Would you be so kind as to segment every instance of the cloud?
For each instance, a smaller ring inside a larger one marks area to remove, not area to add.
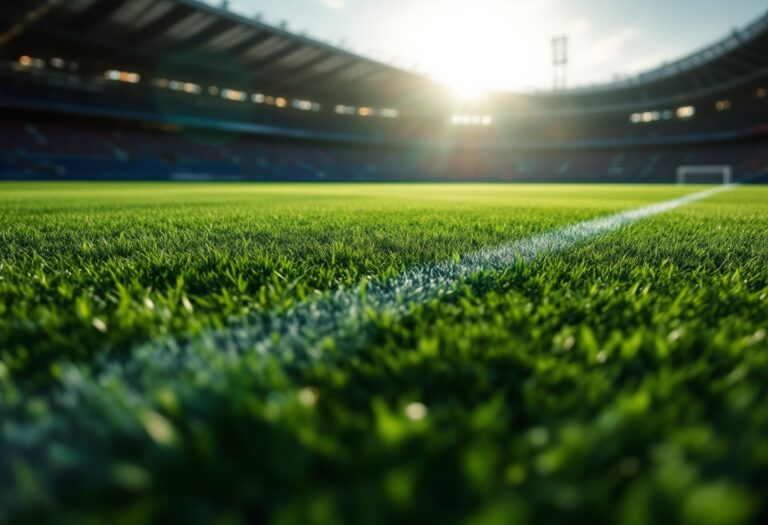
[[[336,10],[340,10],[346,8],[346,0],[318,0],[322,5],[330,9]]]
[[[580,67],[592,67],[605,65],[616,61],[623,56],[626,46],[640,36],[640,32],[638,28],[632,27],[628,27],[617,31],[598,41],[588,48],[581,56],[578,62]]]
[[[571,24],[565,33],[570,37],[568,38],[580,37],[585,34],[587,34],[591,27],[591,25],[589,21],[585,19],[580,19],[575,22]]]

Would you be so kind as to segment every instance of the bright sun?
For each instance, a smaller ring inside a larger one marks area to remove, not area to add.
[[[546,57],[539,57],[530,50],[538,44],[547,40],[546,31],[541,31],[542,22],[534,2],[487,0],[441,0],[440,7],[429,14],[429,21],[425,23],[424,38],[421,43],[422,53],[422,63],[428,74],[444,84],[461,100],[475,100],[492,90],[530,83],[534,74],[539,74],[542,67],[547,67]]]

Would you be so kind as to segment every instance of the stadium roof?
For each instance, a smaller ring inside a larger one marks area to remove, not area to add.
[[[24,54],[44,56],[54,50],[64,58],[112,67],[143,69],[152,68],[185,68],[190,73],[234,81],[247,82],[267,92],[280,90],[288,93],[298,88],[308,97],[307,86],[315,94],[331,95],[340,102],[384,103],[393,99],[407,100],[426,88],[434,88],[434,83],[421,76],[369,59],[321,42],[194,0],[22,0],[0,4],[0,48],[7,58]]]
[[[168,70],[195,77],[181,80],[207,80],[237,89],[240,85],[268,92],[316,98],[341,103],[402,107],[419,105],[434,99],[436,83],[420,75],[372,60],[315,40],[194,0],[18,0],[0,3],[0,54],[11,59],[24,54],[50,55],[52,49],[67,60],[81,60],[98,70],[119,67],[159,75]],[[703,92],[768,72],[768,16],[767,12],[750,26],[695,54],[636,77],[607,85],[543,94],[551,102],[553,96],[561,97],[566,105],[578,104],[584,106],[643,101]]]

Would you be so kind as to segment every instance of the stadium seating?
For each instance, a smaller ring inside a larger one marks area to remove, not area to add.
[[[663,148],[630,148],[539,150],[476,150],[468,149],[381,147],[355,144],[335,145],[319,144],[313,141],[289,141],[251,135],[193,130],[160,130],[136,126],[119,129],[100,123],[85,124],[32,120],[6,120],[0,124],[0,167],[3,178],[41,179],[192,180],[339,181],[397,181],[410,180],[590,182],[673,182],[676,168],[683,164],[728,164],[734,166],[737,180],[749,180],[768,171],[768,149],[763,141],[723,143],[707,149],[692,145],[670,146]]]

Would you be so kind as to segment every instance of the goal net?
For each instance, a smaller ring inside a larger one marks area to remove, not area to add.
[[[678,184],[695,183],[711,183],[714,181],[727,185],[733,183],[733,170],[731,166],[725,165],[690,165],[677,167],[676,180]]]

